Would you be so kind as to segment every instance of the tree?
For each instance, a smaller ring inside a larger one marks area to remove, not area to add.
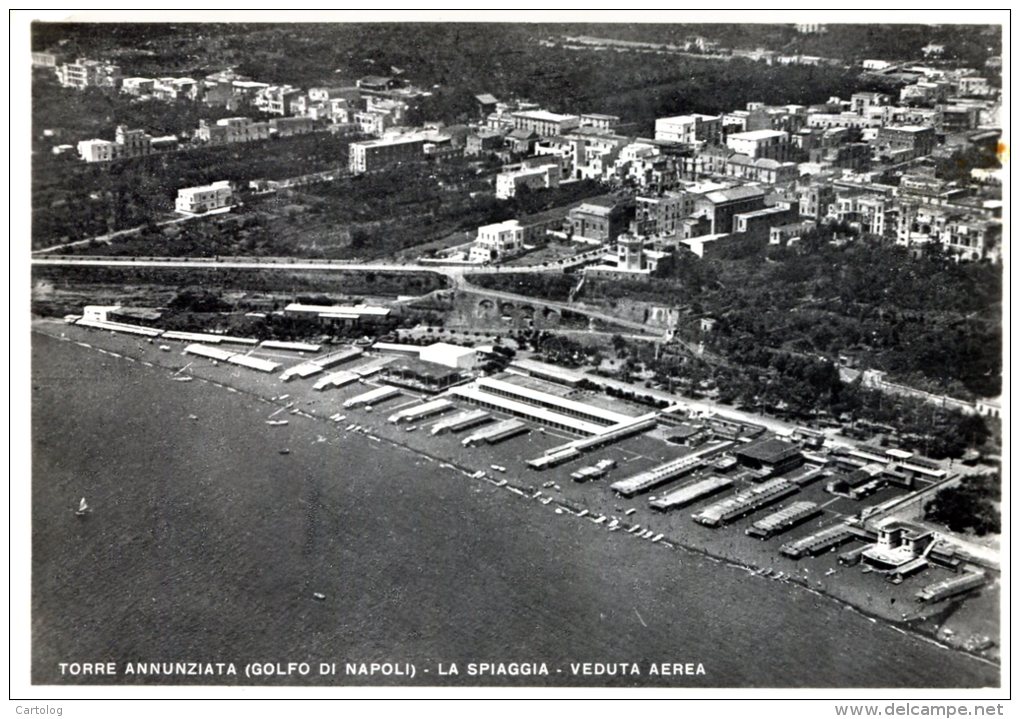
[[[925,516],[927,520],[943,524],[953,531],[958,532],[972,531],[979,536],[1001,532],[1001,515],[995,503],[1001,498],[1001,476],[996,472],[963,478],[958,486],[942,489],[925,506]]]

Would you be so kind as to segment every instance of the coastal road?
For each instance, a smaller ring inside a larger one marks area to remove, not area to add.
[[[546,300],[510,292],[471,287],[465,277],[465,270],[470,269],[472,275],[492,272],[491,270],[439,265],[378,263],[361,263],[267,258],[259,260],[247,259],[185,258],[125,258],[60,256],[62,257],[34,257],[31,264],[38,266],[75,266],[160,268],[158,267],[202,269],[211,267],[229,269],[270,269],[293,270],[406,272],[410,273],[433,272],[449,278],[452,289],[496,299],[551,309],[561,312],[568,311],[644,334],[659,334],[645,323],[619,318],[597,310],[571,303]],[[550,272],[556,268],[536,268],[533,272]],[[518,271],[525,268],[514,268]]]

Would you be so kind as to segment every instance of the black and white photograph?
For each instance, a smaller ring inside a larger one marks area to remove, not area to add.
[[[771,689],[792,697],[910,696],[909,715],[938,696],[1008,698],[1009,631],[1008,338],[1009,12],[481,12],[21,13],[12,27],[11,82],[24,89],[23,122],[12,124],[11,345],[25,357],[12,374],[12,503],[12,616],[19,713],[57,715],[61,697],[195,697],[200,690],[289,692],[368,690],[368,696],[485,690],[508,699],[543,691],[668,690],[663,696],[731,698]]]

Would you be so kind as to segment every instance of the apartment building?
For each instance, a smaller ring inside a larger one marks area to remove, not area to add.
[[[153,137],[141,129],[130,129],[122,125],[117,127],[114,141],[92,139],[79,142],[77,146],[79,157],[86,162],[92,163],[147,156],[154,153],[172,151],[178,149],[178,140],[176,136]]]
[[[876,92],[859,92],[851,95],[850,104],[850,111],[863,116],[870,107],[879,107],[889,105],[891,101],[891,97],[887,94]]]
[[[611,130],[620,124],[621,120],[620,116],[594,113],[580,114],[580,126],[585,127],[592,127],[598,129],[607,131]]]
[[[210,144],[229,144],[237,142],[248,142],[268,139],[270,135],[270,125],[266,122],[255,122],[246,117],[234,117],[220,119],[211,125],[205,120],[201,120],[194,136],[196,140]]]
[[[580,126],[581,120],[578,115],[566,115],[549,112],[542,110],[525,110],[511,113],[514,129],[532,130],[540,136],[549,136],[562,134]]]
[[[121,67],[114,64],[82,58],[78,58],[75,62],[67,63],[57,66],[55,70],[58,81],[62,86],[83,89],[87,87],[119,87],[122,77]]]
[[[349,147],[349,169],[354,175],[381,170],[404,163],[419,161],[425,158],[424,150],[426,139],[420,135],[408,134],[352,143]]]
[[[268,123],[271,134],[277,137],[287,137],[297,135],[307,134],[315,131],[315,123],[310,117],[286,117],[270,119]]]
[[[702,114],[692,114],[655,119],[655,140],[688,144],[702,143],[712,145],[717,144],[721,141],[723,121],[722,117]]]
[[[136,157],[151,154],[152,150],[152,136],[140,129],[129,129],[122,125],[116,127],[115,142],[121,146],[121,155],[124,157]]]
[[[285,84],[284,86],[269,86],[257,95],[256,105],[266,113],[281,116],[293,114],[292,106],[303,94],[302,90]]]
[[[185,188],[179,189],[175,204],[176,211],[187,214],[200,214],[229,207],[233,201],[233,193],[229,181],[219,181],[209,185]]]
[[[934,150],[936,143],[935,128],[928,126],[908,125],[880,127],[875,144],[879,151],[889,154],[902,154],[908,159],[926,156]]]
[[[895,225],[890,222],[895,207],[893,202],[888,198],[881,196],[855,193],[850,191],[838,193],[835,203],[832,206],[833,216],[836,221],[850,225],[865,233],[878,236],[884,236],[887,231],[891,233],[895,229]]]
[[[617,237],[626,230],[627,223],[626,210],[621,204],[612,200],[601,201],[597,200],[590,200],[569,211],[567,218],[567,222],[570,228],[572,238],[575,240],[601,244],[615,241]]]
[[[518,253],[524,249],[524,229],[518,220],[510,220],[503,222],[478,227],[477,236],[469,251],[469,260],[473,262],[485,262],[496,261]]]
[[[102,162],[109,162],[120,158],[120,146],[115,142],[99,139],[89,139],[91,140],[80,141],[77,145],[77,151],[80,158],[84,161],[89,163]]]
[[[56,68],[58,63],[58,57],[55,53],[41,52],[31,52],[32,66],[35,67]]]
[[[938,243],[948,252],[960,259],[975,261],[985,259],[998,260],[1001,250],[1002,228],[1001,221],[956,208],[919,203],[901,203],[896,230],[897,244],[908,246]]]
[[[726,139],[726,145],[735,152],[756,159],[766,158],[782,162],[789,159],[791,147],[789,134],[785,131],[773,130],[756,130],[740,133],[731,134]]]
[[[561,174],[559,161],[535,167],[528,167],[516,170],[501,172],[496,179],[496,198],[501,199],[508,199],[515,196],[520,188],[525,187],[532,189],[537,189],[555,187],[559,185]]]
[[[684,191],[666,192],[661,196],[639,196],[635,198],[635,215],[632,225],[635,234],[651,237],[670,237],[676,235],[683,219],[694,212],[694,195]]]

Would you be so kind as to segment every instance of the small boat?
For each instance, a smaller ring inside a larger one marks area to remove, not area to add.
[[[279,454],[283,455],[287,455],[290,454],[290,450],[288,448],[284,448],[279,450]]]
[[[408,433],[416,431],[418,427],[415,425],[409,425],[411,426],[406,427],[404,431]]]
[[[188,417],[191,420],[197,420],[198,418],[197,416],[193,414],[189,414]]]
[[[490,465],[491,469],[492,469],[499,472],[506,472],[506,467],[504,466],[499,465],[495,464],[491,464],[493,465]]]
[[[651,541],[652,543],[656,543],[662,540],[662,539],[664,535],[662,534],[658,534],[652,538]]]
[[[180,382],[189,382],[193,380],[193,376],[178,376],[176,377],[172,377],[173,381]]]
[[[317,601],[323,601],[326,599],[325,595],[319,592],[314,592],[312,595],[313,599]]]
[[[159,346],[159,349],[162,351],[168,352],[171,350],[170,346],[164,344]]]
[[[266,420],[265,424],[272,426],[284,426],[289,424],[288,420]]]
[[[85,498],[82,496],[78,507],[75,511],[75,515],[81,517],[87,515],[91,510],[87,503]]]
[[[630,516],[636,512],[636,508],[629,508],[625,513],[626,516]]]

